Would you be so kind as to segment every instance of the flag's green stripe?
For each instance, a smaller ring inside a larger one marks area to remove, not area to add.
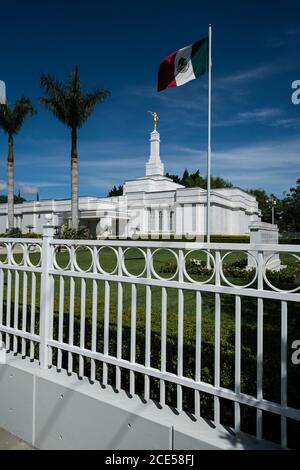
[[[196,77],[200,77],[199,76],[208,72],[208,50],[209,44],[208,37],[206,37],[193,44],[192,48],[191,59],[194,73]]]

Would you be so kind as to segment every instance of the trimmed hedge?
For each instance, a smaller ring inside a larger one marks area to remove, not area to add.
[[[279,244],[284,244],[299,245],[300,243],[300,239],[297,239],[279,238]]]

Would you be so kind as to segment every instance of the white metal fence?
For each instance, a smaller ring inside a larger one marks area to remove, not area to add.
[[[74,241],[53,239],[53,227],[46,225],[42,239],[0,239],[0,341],[4,350],[39,360],[41,368],[54,367],[77,373],[79,378],[88,375],[92,382],[98,381],[104,386],[113,385],[117,391],[124,387],[131,394],[140,393],[145,400],[154,399],[162,406],[171,405],[180,413],[186,411],[197,417],[208,416],[215,424],[226,423],[236,431],[245,430],[250,432],[255,412],[255,433],[258,439],[266,438],[264,426],[272,428],[277,418],[279,441],[284,448],[289,446],[288,435],[289,422],[300,422],[300,402],[298,394],[300,368],[291,363],[291,342],[300,337],[300,288],[299,284],[300,246],[131,241]],[[280,253],[282,264],[292,265],[293,282],[284,274],[268,272],[269,254]],[[255,267],[251,272],[243,268],[243,261],[250,251]],[[211,271],[205,269],[205,258],[210,257]]]

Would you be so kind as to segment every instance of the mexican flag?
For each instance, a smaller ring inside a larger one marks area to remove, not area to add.
[[[161,91],[167,88],[180,86],[208,72],[209,42],[209,38],[205,37],[199,41],[189,46],[180,49],[168,55],[160,65],[158,75],[158,91]]]

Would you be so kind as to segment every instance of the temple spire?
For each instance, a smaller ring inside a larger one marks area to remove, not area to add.
[[[157,113],[149,111],[153,117],[154,125],[154,130],[150,134],[150,156],[148,161],[146,164],[146,176],[163,175],[164,173],[164,166],[160,159],[160,135],[156,129],[158,117]]]

